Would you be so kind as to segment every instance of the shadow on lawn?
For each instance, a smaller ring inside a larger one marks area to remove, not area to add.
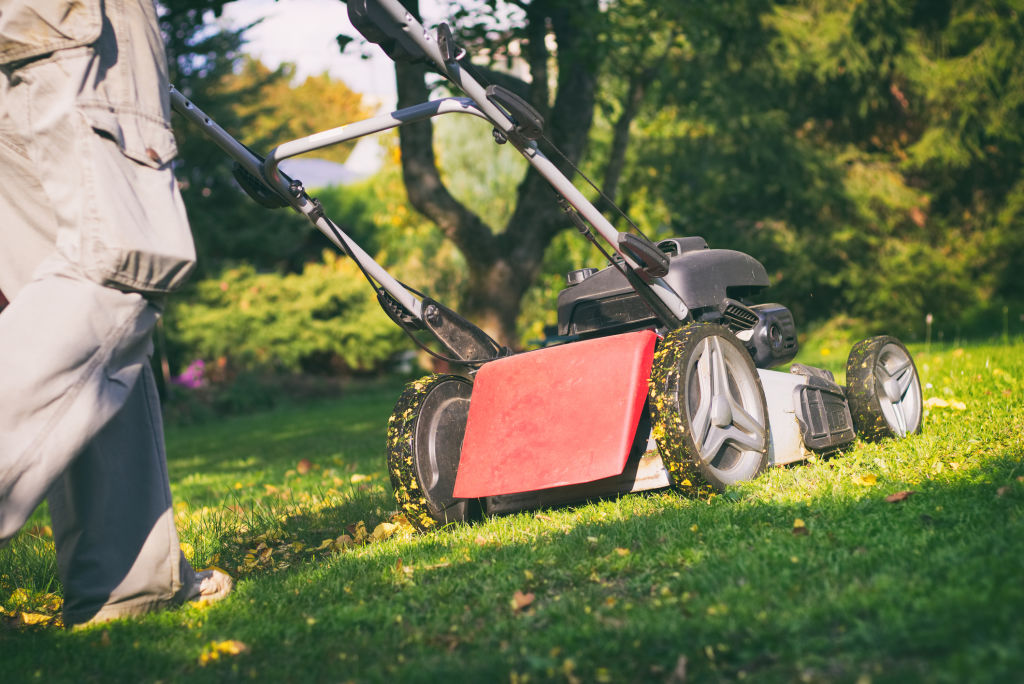
[[[541,512],[371,545],[240,582],[236,596],[203,612],[191,609],[77,634],[29,633],[0,635],[14,681],[29,677],[39,668],[55,679],[185,679],[210,682],[236,678],[293,681],[354,679],[365,680],[436,681],[448,676],[479,681],[508,680],[512,671],[542,680],[575,676],[585,680],[665,680],[684,656],[690,681],[752,676],[758,681],[927,680],[931,681],[1010,680],[1024,663],[1020,644],[1024,592],[1018,577],[1024,552],[1019,446],[991,456],[953,481],[922,483],[907,501],[886,503],[884,482],[859,497],[811,499],[792,503],[716,500],[711,504],[677,500],[668,494],[637,495],[592,507]],[[200,666],[199,656],[210,643],[228,639],[243,641],[250,651]],[[365,519],[378,500],[376,493],[332,509],[331,517]],[[298,516],[287,527],[318,529],[318,520]],[[794,534],[794,519],[804,520],[808,534]]]

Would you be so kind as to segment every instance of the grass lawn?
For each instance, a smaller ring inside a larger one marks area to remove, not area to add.
[[[170,471],[184,549],[196,566],[218,565],[237,577],[237,591],[225,601],[205,608],[191,607],[69,633],[54,626],[60,600],[45,510],[0,555],[0,596],[6,628],[0,627],[2,681],[446,681],[705,681],[1020,682],[1024,664],[1024,343],[1013,344],[915,352],[929,406],[923,433],[902,442],[860,443],[844,455],[771,471],[706,502],[663,492],[506,516],[417,536],[397,516],[382,456],[386,421],[400,388],[397,384],[364,387],[341,399],[168,431]],[[812,353],[836,366],[846,357],[815,348]],[[898,492],[914,492],[900,502],[885,499]]]

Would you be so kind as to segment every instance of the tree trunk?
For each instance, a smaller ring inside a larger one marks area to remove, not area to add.
[[[496,232],[450,194],[439,175],[432,143],[432,124],[428,121],[399,127],[399,133],[403,178],[411,205],[435,223],[463,254],[469,267],[469,291],[457,310],[508,347],[518,347],[516,325],[524,294],[537,277],[546,248],[557,233],[569,225],[548,182],[531,168],[518,188],[516,206],[504,232]],[[546,16],[558,42],[558,91],[553,107],[547,108],[546,72],[540,73],[539,65],[549,63],[544,29],[531,31],[529,58],[535,82],[530,87],[531,94],[545,99],[537,107],[547,114],[546,137],[557,142],[564,155],[551,154],[552,160],[570,178],[573,164],[583,156],[593,117],[596,84],[595,59],[587,53],[588,35],[579,29],[579,17],[571,11],[553,11],[530,18],[544,28]],[[424,66],[395,62],[399,108],[428,100]],[[584,12],[596,13],[596,0],[584,0]],[[541,151],[551,153],[546,145]]]

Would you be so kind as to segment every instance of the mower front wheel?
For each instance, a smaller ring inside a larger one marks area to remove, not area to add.
[[[729,485],[754,478],[767,466],[769,431],[768,412],[762,386],[749,352],[729,330],[717,324],[694,324],[668,333],[655,352],[650,384],[653,433],[672,483],[676,488],[699,494],[708,490],[720,491]]]
[[[463,522],[469,518],[474,509],[472,500],[457,499],[452,496],[468,414],[472,384],[466,378],[450,375],[431,375],[408,384],[397,402],[388,424],[387,439],[387,460],[389,474],[397,502],[411,524],[419,531],[425,531],[453,522]]]

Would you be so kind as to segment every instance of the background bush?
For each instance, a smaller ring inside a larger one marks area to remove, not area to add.
[[[227,268],[218,275],[198,282],[191,297],[174,302],[168,321],[168,342],[185,364],[196,357],[226,369],[256,369],[341,375],[377,370],[404,346],[402,332],[379,308],[373,291],[366,283],[354,262],[325,250],[322,263],[307,263],[300,274],[259,273],[250,264]]]

